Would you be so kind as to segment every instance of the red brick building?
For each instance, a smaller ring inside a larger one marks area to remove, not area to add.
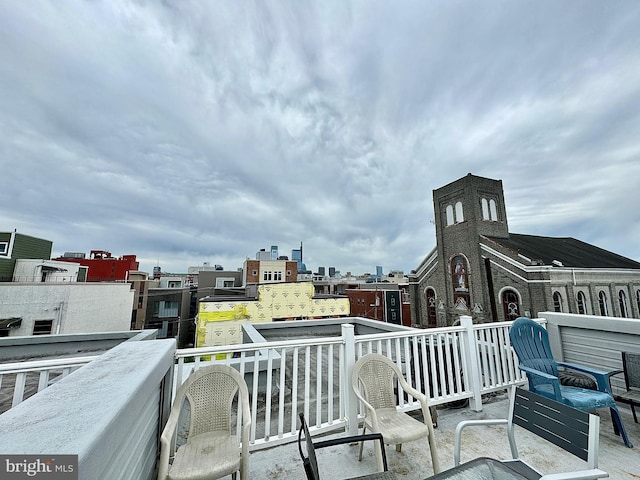
[[[61,257],[54,259],[57,261],[64,261],[78,264],[88,267],[87,282],[94,282],[128,280],[128,275],[129,271],[138,271],[139,267],[139,263],[136,259],[136,255],[124,255],[118,258],[113,257],[110,252],[101,250],[91,250],[89,259],[85,258],[83,253],[79,254],[75,253],[66,253]]]

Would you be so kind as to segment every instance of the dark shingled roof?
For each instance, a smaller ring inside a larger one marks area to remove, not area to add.
[[[539,259],[546,265],[552,265],[553,260],[561,261],[564,267],[589,268],[605,268],[640,269],[640,262],[622,256],[570,237],[548,237],[510,233],[509,238],[487,237],[493,241],[522,255],[534,261]]]

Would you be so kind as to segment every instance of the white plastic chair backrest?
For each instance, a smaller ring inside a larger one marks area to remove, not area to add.
[[[401,377],[401,372],[397,366],[388,358],[379,354],[372,353],[363,356],[354,365],[352,376],[352,385],[355,391],[359,391],[370,405],[375,409],[396,407],[396,397],[394,391],[395,379]]]
[[[246,384],[242,376],[232,367],[225,365],[208,365],[199,369],[188,377],[176,394],[175,405],[181,405],[185,397],[190,403],[190,419],[189,436],[214,431],[220,431],[231,432],[231,417],[233,401],[239,389],[238,402],[248,402],[248,392]],[[242,409],[238,407],[238,422],[240,422]]]

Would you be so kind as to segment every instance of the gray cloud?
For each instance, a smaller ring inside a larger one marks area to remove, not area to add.
[[[168,271],[180,271],[208,260],[234,269],[259,249],[276,243],[286,255],[303,240],[308,266],[331,265],[358,273],[382,266],[412,270],[435,245],[431,191],[470,172],[503,180],[512,232],[574,237],[640,260],[640,181],[640,143],[636,140],[640,119],[640,5],[633,1],[518,2],[494,0],[480,4],[468,1],[396,2],[150,2],[142,1],[64,2],[0,2],[0,227],[54,240],[54,253],[105,248],[117,255],[136,253],[147,271],[158,262]]]

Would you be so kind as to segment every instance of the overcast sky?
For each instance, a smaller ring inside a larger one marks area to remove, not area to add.
[[[185,272],[189,266],[209,262],[234,270],[259,250],[276,244],[285,256],[304,241],[304,261],[312,271],[321,265],[355,273],[415,269],[435,245],[432,191],[469,173],[503,181],[510,230],[515,233],[573,237],[640,261],[640,1],[466,1],[445,0],[333,1],[69,1],[1,0],[0,5],[0,229],[52,240],[54,257],[68,251],[110,250],[113,255],[136,254],[145,272],[159,264],[166,272]]]

